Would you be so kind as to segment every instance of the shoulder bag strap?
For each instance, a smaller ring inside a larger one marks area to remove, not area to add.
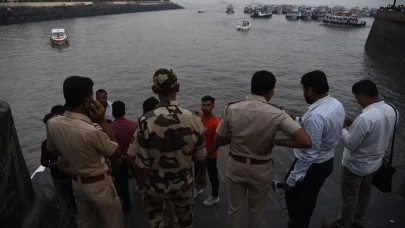
[[[396,131],[396,127],[397,123],[398,115],[396,108],[391,104],[387,104],[389,105],[394,109],[395,113],[395,121],[394,130],[392,138],[392,143],[390,156],[389,161],[389,165],[392,166],[393,155],[394,151],[394,146]]]

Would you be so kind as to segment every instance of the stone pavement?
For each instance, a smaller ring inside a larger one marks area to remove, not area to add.
[[[220,202],[210,207],[203,206],[202,203],[210,194],[210,186],[201,194],[196,197],[194,228],[221,228],[226,227],[227,211],[228,204],[227,193],[226,162],[229,152],[228,147],[221,147],[218,159],[218,164],[220,179],[220,187],[219,192]],[[401,228],[405,227],[405,199],[396,193],[392,194],[381,194],[373,186],[371,200],[366,215],[365,222],[365,226],[371,228],[396,227]],[[341,162],[343,148],[340,144],[335,152],[334,167],[334,171],[326,181],[318,197],[318,202],[311,221],[310,227],[321,227],[320,222],[322,217],[333,218],[339,213],[341,205],[340,186],[339,176],[342,167]],[[282,209],[286,206],[282,194],[270,191],[267,198],[265,211],[263,219],[263,227],[268,228],[282,228],[287,227],[288,216],[287,211]],[[124,216],[127,227],[134,227],[147,228],[148,226],[146,213],[141,210],[139,203],[139,198],[136,194],[136,183],[132,179],[130,188],[133,212]],[[274,157],[277,180],[283,180],[285,175],[293,161],[294,156],[292,150],[287,148],[277,147],[274,152]],[[393,180],[393,189],[397,192],[400,185],[405,178],[405,166],[398,167]],[[245,203],[244,214],[241,219],[241,228],[247,227],[247,208]]]

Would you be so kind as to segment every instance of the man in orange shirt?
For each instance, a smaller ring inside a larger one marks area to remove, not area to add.
[[[205,143],[207,150],[211,148],[213,144],[215,139],[217,126],[219,125],[219,121],[216,116],[212,112],[214,107],[215,99],[210,96],[205,96],[200,100],[202,101],[201,108],[202,112],[200,115],[203,124],[205,128]],[[210,206],[218,202],[219,202],[218,192],[219,188],[219,180],[218,175],[217,162],[218,150],[216,150],[207,156],[207,169],[212,188],[212,195],[206,199],[203,203],[206,206]],[[197,194],[202,192],[202,189],[197,192]]]

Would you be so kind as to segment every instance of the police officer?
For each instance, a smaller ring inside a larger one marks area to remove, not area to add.
[[[137,143],[139,147],[135,161],[138,168],[138,193],[141,194],[141,200],[143,205],[148,205],[150,227],[164,227],[163,214],[163,203],[166,201],[173,204],[177,218],[179,227],[192,227],[193,223],[193,210],[194,206],[193,189],[194,186],[192,173],[193,161],[194,159],[200,171],[196,179],[197,186],[204,187],[206,184],[206,152],[204,140],[204,128],[198,113],[194,113],[180,107],[176,99],[177,92],[179,91],[179,86],[176,74],[170,69],[158,69],[153,76],[153,82],[152,91],[159,96],[160,101],[155,110],[147,113],[139,118],[139,130],[137,136]]]
[[[104,116],[104,108],[102,104],[97,101],[92,101],[93,91],[93,81],[89,78],[77,76],[71,76],[66,79],[63,84],[63,93],[70,111],[65,113],[63,116],[55,117],[48,121],[47,128],[47,149],[55,155],[60,156],[59,167],[65,162],[67,162],[72,173],[72,187],[78,211],[78,228],[92,228],[99,227],[98,224],[97,212],[104,221],[106,228],[120,228],[124,227],[123,218],[120,200],[117,194],[110,176],[108,174],[108,167],[104,159],[110,159],[113,166],[113,171],[118,173],[121,162],[121,152],[119,148],[108,124]]]
[[[272,160],[272,149],[274,145],[273,141],[278,130],[280,130],[294,137],[286,140],[292,141],[295,147],[311,147],[311,141],[309,137],[299,124],[294,121],[290,116],[278,107],[267,103],[272,98],[276,81],[275,76],[271,73],[267,71],[258,71],[253,76],[251,82],[251,95],[248,95],[245,100],[239,102],[231,103],[226,107],[222,118],[217,130],[217,136],[214,145],[208,152],[209,154],[220,146],[230,143],[230,155],[227,162],[228,192],[229,203],[228,212],[228,220],[227,227],[232,228],[239,228],[245,199],[248,195],[248,228],[258,228],[262,227],[262,216],[267,196],[273,177],[274,162]]]

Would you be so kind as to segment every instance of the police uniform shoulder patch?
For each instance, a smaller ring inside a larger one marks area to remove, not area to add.
[[[92,125],[97,129],[95,130],[103,131],[103,130],[99,124],[95,123],[91,123],[91,125]]]
[[[277,108],[278,109],[282,110],[283,112],[285,110],[283,106],[279,106],[271,103],[266,103],[272,106]]]

